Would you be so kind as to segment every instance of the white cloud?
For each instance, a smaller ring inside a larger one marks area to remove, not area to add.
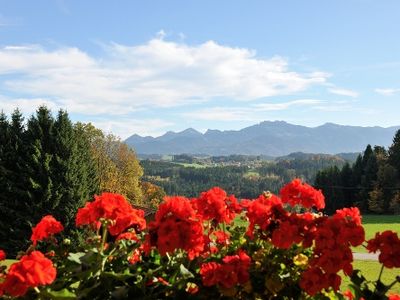
[[[247,107],[237,107],[233,108],[219,107],[212,107],[210,108],[201,109],[181,114],[184,118],[189,119],[208,121],[255,121],[254,110],[250,109]]]
[[[49,100],[40,98],[32,98],[28,99],[20,98],[12,99],[0,95],[0,108],[5,114],[9,115],[17,108],[26,116],[33,114],[39,106],[43,105],[47,106],[51,110],[55,111],[61,108],[55,103]]]
[[[386,88],[382,89],[384,88],[378,88],[374,90],[375,92],[384,96],[393,96],[395,94],[400,92],[400,89]]]
[[[292,106],[313,106],[315,105],[324,103],[326,101],[314,99],[298,99],[300,100],[288,101],[290,102],[276,103],[265,103],[257,105],[255,106],[259,109],[265,111],[270,111],[285,110]]]
[[[106,45],[103,57],[94,57],[77,48],[68,47],[51,50],[36,45],[20,46],[8,46],[0,49],[0,88],[5,95],[17,95],[16,98],[48,99],[58,107],[66,108],[70,113],[123,115],[135,111],[157,107],[171,107],[209,101],[211,98],[224,97],[239,101],[249,101],[265,97],[293,94],[324,83],[329,75],[321,72],[301,73],[290,70],[288,61],[280,57],[275,57],[268,59],[259,58],[253,50],[224,46],[212,41],[193,46],[178,42],[164,41],[165,33],[161,30],[157,37],[142,45],[128,46],[117,44]]]
[[[308,107],[312,109],[316,107],[323,107],[327,101],[314,99],[301,99],[280,103],[267,103],[259,104],[243,107],[214,107],[197,110],[182,114],[183,117],[190,119],[212,121],[251,121],[255,122],[264,120],[265,115],[258,115],[259,113],[271,111],[283,111],[295,106]]]
[[[97,121],[89,121],[95,126],[101,129],[107,133],[112,133],[120,137],[124,140],[130,136],[134,133],[138,134],[142,136],[158,136],[164,134],[173,123],[164,120],[158,119],[146,119],[134,120],[127,118],[121,118],[117,120],[110,120],[106,119]]]
[[[327,90],[331,93],[339,95],[351,97],[355,98],[359,96],[359,93],[355,91],[349,89],[337,88],[330,88]]]

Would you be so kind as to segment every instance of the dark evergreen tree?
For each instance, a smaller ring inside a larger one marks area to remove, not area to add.
[[[352,207],[354,204],[354,200],[355,194],[353,178],[353,172],[351,167],[349,163],[346,163],[340,172],[341,181],[342,183],[343,191],[342,191],[344,199],[343,200],[343,205],[346,207]]]
[[[371,145],[367,145],[362,157],[361,168],[362,166],[360,185],[360,189],[358,197],[358,201],[355,203],[363,213],[367,213],[369,210],[369,202],[370,192],[372,192],[374,188],[375,180],[376,182],[378,168],[377,159],[376,155],[372,149]]]
[[[90,148],[87,147],[82,135],[76,130],[65,111],[60,111],[54,123],[54,144],[53,157],[51,165],[51,177],[53,186],[52,197],[53,206],[56,208],[54,215],[67,227],[72,224],[78,208],[84,205],[84,203],[92,197],[94,192],[96,192],[97,182],[92,176],[96,174],[94,168],[90,154]]]
[[[53,198],[53,192],[52,169],[51,169],[54,153],[54,119],[48,109],[42,106],[38,108],[35,116],[33,116],[28,120],[26,136],[27,140],[27,152],[28,158],[27,160],[28,166],[26,171],[29,178],[29,183],[27,187],[29,195],[28,201],[31,206],[32,217],[31,220],[35,224],[43,215],[50,214],[54,211],[58,204]]]
[[[389,157],[388,158],[388,162],[397,170],[399,177],[400,175],[400,130],[398,130],[395,134],[392,145],[389,147],[388,152]]]
[[[0,180],[2,186],[0,196],[0,244],[9,254],[15,254],[15,249],[22,249],[26,246],[29,235],[30,226],[29,222],[31,211],[30,203],[26,201],[28,196],[26,188],[28,181],[26,174],[26,155],[24,121],[20,112],[16,109],[11,117],[11,121],[6,132],[7,137],[4,141],[4,131],[2,135],[2,150],[0,155],[2,163],[1,169],[3,170]]]

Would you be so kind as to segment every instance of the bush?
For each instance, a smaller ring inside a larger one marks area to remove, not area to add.
[[[146,224],[143,211],[135,209],[119,194],[104,193],[78,210],[76,217],[76,226],[83,232],[79,234],[82,243],[74,243],[62,234],[62,224],[50,216],[46,216],[33,228],[32,239],[33,243],[6,272],[5,267],[0,270],[0,297],[22,297],[28,299],[181,299],[189,297],[195,299],[399,299],[397,295],[386,295],[392,286],[400,281],[399,277],[386,287],[380,280],[380,275],[371,291],[359,270],[353,270],[351,246],[364,245],[371,252],[379,252],[379,260],[383,268],[400,268],[400,241],[396,232],[387,231],[366,242],[358,208],[346,208],[338,211],[332,216],[326,216],[315,211],[324,208],[324,196],[318,191],[296,179],[281,190],[281,197],[265,192],[256,199],[238,201],[235,197],[216,187],[202,193],[195,200],[182,197],[166,197],[158,209],[154,221]],[[338,289],[341,282],[340,271],[351,277],[350,291],[342,292]],[[0,253],[0,260],[6,255]]]

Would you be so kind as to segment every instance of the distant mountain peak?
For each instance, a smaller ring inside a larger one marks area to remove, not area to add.
[[[375,127],[348,126],[329,123],[314,128],[291,124],[284,121],[265,121],[239,130],[226,130],[222,131],[209,129],[203,134],[193,128],[189,128],[179,132],[169,131],[158,138],[146,137],[141,137],[135,134],[127,139],[126,143],[134,148],[138,154],[180,154],[184,153],[191,154],[222,155],[240,154],[251,155],[284,156],[296,152],[330,154],[352,152],[360,152],[364,150],[367,144],[375,145],[388,146],[392,143],[393,136],[400,127],[396,126],[387,128]]]
[[[182,134],[191,134],[198,135],[202,135],[202,133],[192,128],[188,128],[184,130],[178,133]]]

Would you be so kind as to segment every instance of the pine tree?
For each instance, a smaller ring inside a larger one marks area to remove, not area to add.
[[[30,225],[28,221],[30,216],[30,205],[26,202],[28,195],[26,189],[28,180],[26,176],[26,155],[24,122],[21,114],[17,109],[12,114],[8,128],[2,135],[2,149],[0,154],[2,163],[2,173],[0,180],[2,186],[0,196],[0,229],[0,243],[5,250],[12,255],[16,253],[16,249],[23,249],[27,244],[27,240],[29,237]],[[7,133],[7,137],[4,141],[4,133]],[[5,123],[0,121],[3,125]],[[4,119],[4,116],[0,119]]]
[[[388,152],[389,156],[388,161],[393,167],[395,167],[399,175],[400,175],[400,130],[398,130],[395,134],[392,145],[389,148]]]
[[[28,121],[26,134],[27,140],[27,144],[28,164],[27,173],[29,177],[29,183],[27,187],[29,195],[28,201],[31,206],[32,215],[31,222],[36,223],[44,215],[53,213],[58,203],[53,198],[53,191],[52,172],[51,168],[54,157],[54,119],[49,110],[43,106],[38,108],[36,115],[31,117]]]
[[[344,189],[343,190],[343,194],[344,200],[343,198],[343,203],[345,207],[352,207],[354,204],[354,190],[351,188],[354,186],[353,179],[353,173],[352,168],[351,168],[349,163],[346,163],[343,167],[340,172],[341,181]]]
[[[90,155],[90,150],[87,146],[86,142],[81,140],[85,138],[76,131],[66,112],[60,110],[54,124],[54,156],[51,167],[51,175],[53,186],[53,193],[52,200],[55,207],[55,216],[67,227],[72,224],[78,208],[84,205],[87,200],[91,199],[96,190],[97,181],[91,177],[95,173],[92,159]]]
[[[362,169],[361,172],[360,191],[358,196],[358,200],[356,204],[363,213],[368,212],[370,192],[373,191],[375,182],[376,181],[378,168],[377,159],[376,155],[372,149],[371,145],[367,145],[362,157],[361,165]]]

